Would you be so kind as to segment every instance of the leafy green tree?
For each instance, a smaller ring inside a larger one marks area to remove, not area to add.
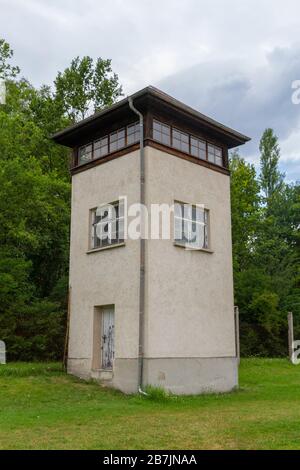
[[[36,90],[28,80],[16,78],[18,70],[10,66],[12,51],[9,45],[2,40],[0,50],[0,65],[6,80],[6,103],[0,106],[0,295],[0,338],[7,342],[9,359],[24,360],[58,359],[62,356],[65,331],[68,293],[69,230],[70,210],[70,179],[68,167],[69,150],[55,144],[48,138],[52,133],[72,123],[70,108],[63,101],[65,97],[45,85]],[[85,74],[81,68],[76,72],[84,74],[84,85],[98,87],[89,97],[95,108],[108,105],[114,101],[121,90],[117,83],[117,79],[111,71],[110,62],[98,60],[91,75]],[[82,90],[79,84],[75,91],[72,80],[66,81],[61,77],[65,94],[74,98],[74,103],[82,103]]]
[[[233,256],[234,268],[235,272],[246,267],[252,255],[255,242],[256,233],[258,228],[260,213],[260,197],[259,193],[260,189],[258,183],[254,166],[249,164],[240,156],[238,152],[233,152],[230,159],[231,183],[231,203],[232,225]]]
[[[0,142],[1,154],[0,159],[8,159],[17,158],[21,155],[23,159],[34,157],[40,162],[45,172],[56,170],[64,179],[69,179],[68,161],[69,151],[63,147],[55,145],[49,138],[50,134],[56,130],[69,124],[70,121],[63,115],[63,110],[58,106],[57,102],[52,96],[48,87],[43,87],[37,91],[25,78],[17,81],[8,80],[6,86],[7,91],[6,96],[6,104],[0,107]]]
[[[283,181],[283,176],[280,172],[278,168],[278,164],[280,156],[280,150],[277,137],[274,132],[271,128],[267,128],[264,132],[262,137],[260,141],[259,149],[261,154],[260,158],[260,162],[261,172],[260,177],[261,187],[264,193],[266,200],[267,204],[275,193],[281,189]]]
[[[0,79],[4,80],[8,78],[16,77],[20,71],[19,67],[18,66],[14,66],[9,63],[13,57],[13,51],[10,46],[4,39],[0,39]]]
[[[89,112],[97,111],[111,105],[122,93],[122,89],[119,83],[118,76],[112,72],[111,61],[99,58],[94,62],[92,58],[88,56],[84,56],[81,60],[78,56],[72,60],[70,67],[66,68],[63,73],[59,72],[55,81],[55,95],[57,100],[63,104],[65,112],[74,121],[85,118]]]
[[[0,337],[7,342],[9,357],[15,359],[38,359],[59,357],[58,348],[61,352],[65,326],[67,287],[65,283],[68,266],[69,229],[69,202],[70,190],[69,183],[58,177],[56,173],[44,174],[37,160],[33,158],[25,160],[17,159],[3,161],[0,169]]]

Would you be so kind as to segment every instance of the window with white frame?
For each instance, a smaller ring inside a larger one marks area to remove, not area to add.
[[[116,202],[99,206],[99,207],[91,210],[91,229],[90,248],[91,250],[109,246],[122,243],[124,242],[124,208],[123,201],[121,200]]]
[[[174,239],[175,243],[188,248],[199,249],[209,249],[209,211],[201,205],[192,205],[179,202],[175,202],[174,209]]]

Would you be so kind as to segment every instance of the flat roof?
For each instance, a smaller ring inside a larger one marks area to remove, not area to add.
[[[161,101],[161,104],[165,104],[166,107],[171,108],[176,112],[187,115],[195,121],[201,122],[202,126],[206,124],[209,128],[222,135],[228,142],[229,147],[234,147],[243,144],[252,139],[247,136],[203,114],[160,90],[152,86],[148,86],[131,95],[133,102],[136,100],[149,97]],[[75,136],[85,129],[90,128],[96,124],[100,124],[103,119],[127,106],[129,109],[128,100],[128,96],[113,105],[100,111],[96,112],[92,115],[64,129],[53,134],[51,137],[57,143],[72,147],[72,142]]]

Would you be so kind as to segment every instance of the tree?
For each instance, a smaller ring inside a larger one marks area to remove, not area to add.
[[[88,56],[84,56],[81,60],[78,56],[72,60],[70,67],[66,68],[63,73],[59,72],[55,81],[55,95],[57,100],[63,104],[66,114],[74,121],[85,118],[89,112],[97,111],[111,105],[122,93],[122,89],[119,83],[117,75],[112,72],[111,64],[111,60],[99,58],[94,62],[92,58]]]
[[[13,51],[10,46],[4,39],[0,39],[0,79],[4,80],[8,78],[16,77],[20,71],[19,67],[15,66],[13,66],[8,62],[12,59],[13,55]]]
[[[67,287],[65,282],[68,266],[69,232],[69,207],[70,185],[55,173],[44,174],[39,162],[33,157],[29,159],[15,158],[1,162],[0,173],[0,336],[7,344],[10,359],[51,359],[60,357],[65,326]]]
[[[278,139],[274,132],[271,128],[267,128],[264,132],[262,137],[260,141],[259,149],[261,154],[260,159],[260,165],[261,169],[260,180],[261,186],[267,203],[268,205],[272,197],[275,193],[281,189],[284,175],[280,173],[278,168],[278,164],[280,156],[280,149],[278,143]]]
[[[249,264],[249,259],[252,255],[256,234],[258,227],[260,212],[259,203],[260,205],[259,187],[254,166],[249,164],[235,151],[231,155],[230,160],[231,182],[231,203],[232,225],[233,258],[235,272],[244,268]]]

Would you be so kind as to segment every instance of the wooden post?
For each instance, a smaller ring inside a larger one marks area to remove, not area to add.
[[[236,355],[238,364],[240,364],[240,344],[239,325],[239,310],[238,306],[235,306],[234,308],[235,326],[235,332],[236,350]]]
[[[69,332],[70,312],[70,304],[71,288],[69,288],[68,293],[67,313],[67,318],[66,331],[64,348],[63,361],[63,370],[66,371],[67,369],[68,350],[69,340]]]
[[[289,357],[290,361],[292,361],[293,351],[294,353],[293,346],[294,340],[293,321],[293,315],[290,311],[287,316],[288,320],[288,343]]]

